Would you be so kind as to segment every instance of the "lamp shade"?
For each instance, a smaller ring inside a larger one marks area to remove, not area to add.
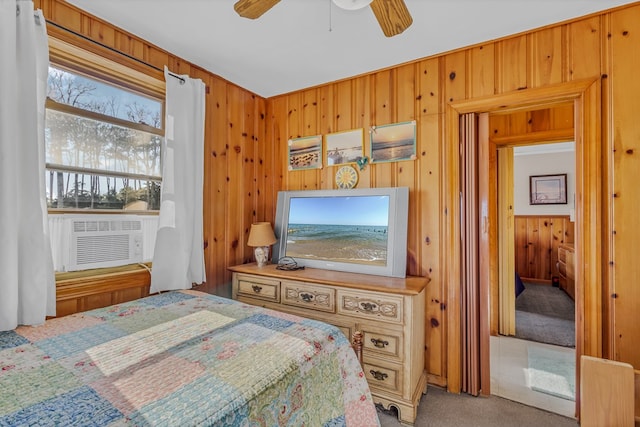
[[[269,246],[276,242],[277,240],[274,233],[270,223],[268,222],[260,222],[252,224],[250,231],[248,240],[247,245],[253,247]]]
[[[334,4],[338,7],[342,9],[349,10],[357,10],[365,7],[369,5],[373,0],[332,0]]]

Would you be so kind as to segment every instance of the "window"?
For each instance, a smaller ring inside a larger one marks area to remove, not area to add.
[[[159,210],[161,178],[161,146],[164,133],[162,120],[164,103],[162,99],[131,88],[130,82],[119,86],[114,78],[103,79],[83,71],[82,66],[78,68],[60,65],[53,60],[49,69],[48,96],[46,107],[46,170],[47,204],[50,209],[75,210]]]

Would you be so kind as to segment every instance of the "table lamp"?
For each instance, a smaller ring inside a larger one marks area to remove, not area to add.
[[[268,222],[258,222],[251,225],[247,246],[254,247],[254,254],[258,267],[262,267],[267,264],[269,257],[269,247],[277,241],[270,223]]]

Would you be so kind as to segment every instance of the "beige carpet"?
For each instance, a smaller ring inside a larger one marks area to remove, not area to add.
[[[525,290],[517,297],[515,305],[516,309],[516,338],[567,347],[575,347],[575,308],[573,300],[561,289],[546,285],[542,285],[524,282]]]
[[[422,397],[419,407],[415,427],[520,427],[578,427],[576,420],[494,396],[484,397],[475,397],[465,394],[451,394],[437,387],[429,387],[427,394]],[[378,411],[381,427],[396,427],[401,426],[396,417],[384,412]]]

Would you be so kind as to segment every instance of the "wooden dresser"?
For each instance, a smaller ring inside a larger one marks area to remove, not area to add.
[[[425,288],[429,279],[422,277],[395,278],[308,268],[303,270],[289,271],[277,270],[273,264],[259,268],[255,263],[229,267],[233,273],[232,296],[237,300],[326,322],[339,327],[349,340],[355,331],[361,331],[364,337],[363,354],[363,369],[370,386],[374,401],[387,409],[393,406],[398,410],[400,422],[414,424],[420,397],[426,392],[427,380],[424,364],[425,334]]]
[[[558,248],[558,260],[557,267],[558,265],[559,284],[560,288],[564,290],[571,298],[575,300],[575,258],[574,243],[563,243]]]

